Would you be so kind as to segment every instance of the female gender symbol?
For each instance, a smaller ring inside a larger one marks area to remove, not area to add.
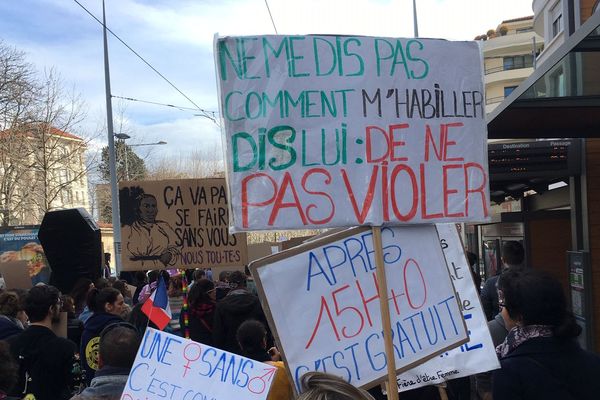
[[[198,343],[192,342],[187,345],[186,345],[184,349],[183,354],[184,357],[187,361],[186,365],[184,365],[184,369],[183,378],[185,378],[188,371],[188,370],[192,368],[189,366],[191,362],[193,362],[199,359],[201,355],[201,347]],[[193,349],[189,352],[193,355],[188,354],[188,349]],[[193,353],[195,348],[197,352],[197,355]]]

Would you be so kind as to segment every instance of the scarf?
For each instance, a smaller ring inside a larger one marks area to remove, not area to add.
[[[553,335],[552,327],[548,325],[529,325],[527,326],[514,326],[509,332],[503,343],[502,343],[496,347],[496,352],[500,358],[503,358],[513,351],[523,343],[533,338],[540,337],[552,337]]]
[[[209,302],[211,303],[201,303],[194,307],[189,310],[190,315],[198,319],[209,332],[212,332],[212,317],[210,314],[214,312],[216,306],[215,303]],[[210,316],[210,321],[208,322],[205,320],[207,316]]]

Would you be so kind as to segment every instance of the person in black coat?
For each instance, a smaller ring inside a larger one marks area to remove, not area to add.
[[[240,271],[235,271],[230,275],[229,282],[232,290],[217,304],[215,312],[213,330],[213,345],[220,349],[241,355],[242,351],[237,341],[236,334],[239,327],[244,321],[252,319],[260,321],[267,327],[268,325],[258,297],[250,293],[246,287],[246,277],[244,273]],[[267,340],[268,347],[273,347],[273,342],[272,335],[268,331]]]
[[[502,368],[493,372],[493,400],[576,400],[586,400],[599,399],[600,393],[600,356],[582,350],[575,339],[582,331],[567,308],[567,303],[560,283],[548,275],[534,270],[510,270],[502,274],[499,280],[499,305],[505,307],[508,315],[507,327],[511,328],[504,342],[496,348]]]
[[[34,286],[29,292],[25,302],[25,309],[30,319],[30,326],[20,334],[9,339],[11,353],[14,359],[19,361],[19,376],[17,384],[9,391],[9,395],[23,398],[25,394],[34,395],[36,400],[65,400],[71,397],[75,378],[74,373],[76,345],[68,339],[58,337],[51,329],[53,321],[58,323],[62,304],[59,291],[54,286]]]
[[[215,286],[213,282],[207,279],[200,279],[195,281],[189,291],[188,296],[189,311],[188,312],[188,326],[190,338],[193,341],[209,345],[213,344],[212,336],[213,334],[213,323],[216,304],[215,305],[216,293]],[[180,314],[180,325],[184,330],[184,313]]]
[[[516,241],[507,241],[502,244],[501,253],[502,269],[495,275],[486,280],[480,294],[480,298],[487,321],[493,320],[500,311],[498,303],[497,282],[502,272],[523,267],[525,255],[524,249],[520,242]]]
[[[107,287],[100,290],[94,288],[89,292],[87,301],[88,307],[93,313],[91,317],[85,322],[83,332],[81,336],[80,354],[82,366],[86,372],[85,378],[88,386],[94,377],[95,372],[99,369],[98,361],[98,357],[100,334],[105,327],[111,324],[123,321],[121,317],[124,305],[124,299],[122,295],[118,290],[111,287]]]

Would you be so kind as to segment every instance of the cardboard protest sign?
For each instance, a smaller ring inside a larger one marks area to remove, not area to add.
[[[22,288],[28,288],[38,283],[48,283],[50,276],[50,269],[38,237],[39,226],[17,226],[13,227],[6,227],[0,228],[0,268],[7,272],[12,280],[17,279],[16,283]],[[7,265],[17,261],[24,261],[24,264],[18,264],[24,266],[25,273],[13,269],[17,264]],[[30,281],[28,284],[20,278],[27,275]],[[18,286],[12,286],[14,289]]]
[[[386,378],[387,360],[384,347],[372,231],[366,228],[356,228],[314,241],[260,260],[250,265],[264,308],[293,381],[297,387],[299,378],[308,371],[324,371],[341,376],[356,386],[369,386]],[[448,272],[435,227],[431,226],[388,227],[382,228],[382,241],[395,356],[397,371],[404,371],[425,360],[459,345],[467,341],[467,333],[455,293]]]
[[[4,262],[0,264],[0,273],[4,279],[6,288],[11,289],[29,289],[33,286],[31,278],[28,272],[28,262],[24,260],[17,260],[19,261]]]
[[[445,40],[339,36],[249,36],[215,38],[215,57],[219,89],[228,183],[231,199],[233,229],[240,231],[312,227],[317,228],[368,225],[473,221],[488,220],[489,200],[484,86],[481,54],[477,42],[450,42]]]
[[[434,384],[438,384],[446,380],[467,376],[499,368],[500,366],[490,334],[487,323],[470,270],[458,232],[454,224],[438,224],[437,229],[448,266],[469,334],[469,341],[458,347],[428,361],[398,376],[398,384],[400,391],[410,390],[419,387]]]
[[[120,400],[133,400],[166,398],[191,400],[195,399],[220,400],[238,399],[259,400],[266,399],[278,367],[256,361],[203,344],[150,328],[147,328]]]
[[[119,187],[122,246],[122,266],[125,271],[150,269],[211,267],[230,266],[242,266],[247,263],[246,234],[228,234],[228,202],[224,179],[191,179],[180,180],[122,182]]]

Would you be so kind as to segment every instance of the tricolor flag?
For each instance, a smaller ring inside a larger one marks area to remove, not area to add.
[[[144,303],[141,309],[148,317],[160,330],[164,329],[172,318],[171,311],[169,304],[166,286],[163,278],[159,277],[157,288]]]

